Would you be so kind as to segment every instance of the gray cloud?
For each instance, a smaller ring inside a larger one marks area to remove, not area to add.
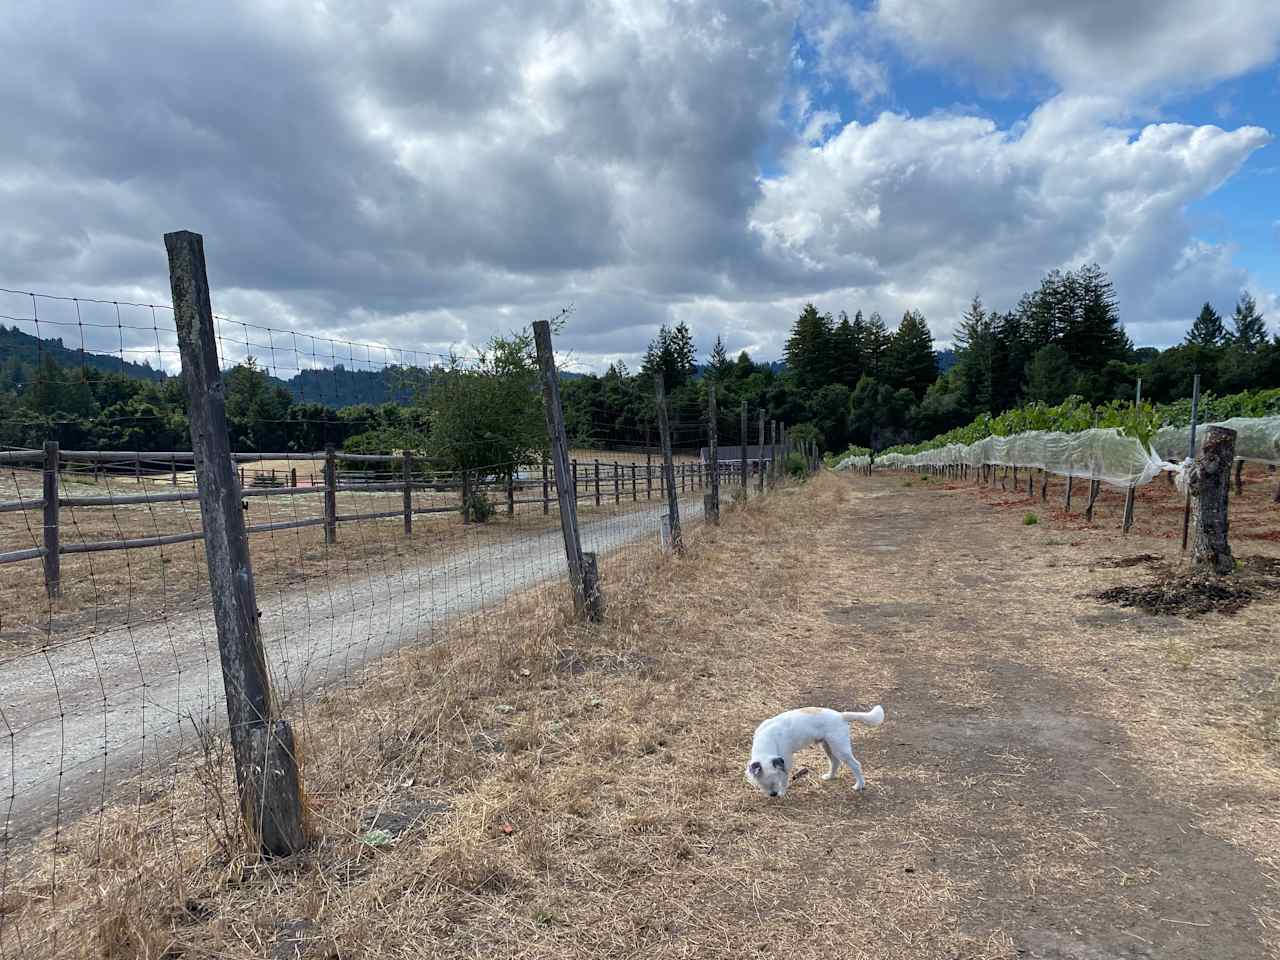
[[[0,40],[0,96],[7,135],[0,143],[0,283],[70,295],[158,302],[168,299],[161,234],[183,226],[204,232],[217,310],[266,325],[444,351],[577,305],[564,344],[583,368],[636,357],[660,323],[690,322],[704,348],[722,331],[731,349],[777,357],[789,322],[807,298],[831,310],[924,308],[941,336],[975,288],[999,305],[1061,263],[1093,256],[1115,272],[1137,336],[1215,291],[1249,282],[1224,250],[1195,243],[1181,211],[1229,176],[1267,137],[1265,131],[1147,126],[1134,141],[1118,123],[1131,105],[1118,95],[1170,75],[1150,66],[1103,97],[1068,95],[1051,100],[1017,132],[962,113],[916,119],[888,114],[861,126],[813,109],[790,71],[794,30],[804,31],[819,54],[810,81],[875,99],[892,82],[878,56],[892,40],[939,59],[961,55],[928,39],[919,24],[947,25],[961,38],[979,22],[936,0],[883,0],[874,18],[833,0],[632,5],[618,0],[509,0],[478,7],[465,0],[354,4],[331,10],[301,2],[175,8],[156,18],[129,3],[15,7]],[[974,56],[990,69],[1018,66],[991,51],[1051,24],[1063,47],[1041,51],[1058,78],[1075,82],[1057,58],[1079,49],[1110,50],[1089,19],[1031,4],[1006,17],[1008,36],[973,43]],[[1241,21],[1256,28],[1230,57],[1185,59],[1209,81],[1267,56],[1268,14]],[[1131,46],[1192,0],[1144,3],[1126,20],[1094,12]],[[1160,25],[1171,48],[1187,53],[1195,39]],[[782,168],[775,178],[759,174],[764,150],[776,151]],[[124,334],[142,350],[155,339],[144,323]],[[110,341],[110,323],[87,336]]]

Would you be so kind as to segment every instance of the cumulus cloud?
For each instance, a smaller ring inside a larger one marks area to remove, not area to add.
[[[875,13],[875,24],[924,58],[969,64],[998,77],[1023,69],[1045,75],[1071,93],[1162,94],[1238,75],[1274,61],[1280,48],[1280,5],[1249,0],[1085,0],[1069,3],[1051,0],[880,0]]]
[[[843,277],[870,293],[883,290],[897,306],[916,305],[928,315],[954,318],[979,285],[990,303],[1009,305],[1046,267],[1098,261],[1111,271],[1136,336],[1165,333],[1154,325],[1184,317],[1189,301],[1239,288],[1245,278],[1222,247],[1192,241],[1183,219],[1184,206],[1215,189],[1271,138],[1267,131],[1249,126],[1233,131],[1176,124],[1151,124],[1136,133],[1098,120],[1108,102],[1063,98],[1042,105],[1019,132],[1008,131],[983,118],[943,115],[913,118],[887,112],[869,124],[850,123],[819,148],[796,149],[788,159],[786,175],[764,184],[764,196],[754,211],[753,226],[772,255],[811,273],[815,287],[836,286]]]
[[[733,349],[776,358],[791,320],[807,298],[829,309],[925,310],[942,336],[975,288],[1002,306],[1051,267],[1095,258],[1115,274],[1134,336],[1157,336],[1193,302],[1249,282],[1226,249],[1197,243],[1181,215],[1185,205],[1212,192],[1270,137],[1264,130],[1155,124],[1131,130],[1132,93],[1179,77],[1161,42],[1207,79],[1258,64],[1275,45],[1270,13],[1241,11],[1239,40],[1209,57],[1194,35],[1166,22],[1191,1],[1136,2],[1127,18],[1100,6],[1092,19],[1059,4],[885,0],[869,12],[835,0],[705,0],[639,6],[619,0],[494,0],[479,19],[469,0],[327,5],[244,2],[138,17],[127,3],[16,7],[0,40],[0,98],[7,119],[0,145],[0,284],[106,299],[167,300],[162,233],[184,227],[204,232],[217,310],[277,326],[445,352],[576,304],[565,343],[580,369],[637,357],[660,323],[687,320],[705,348],[719,331]],[[1014,70],[1027,50],[1067,89],[1011,130],[968,111],[848,123],[823,95],[841,89],[870,105],[892,91],[884,53],[896,41],[924,56]],[[1089,63],[1125,76],[1108,88],[1091,87]],[[814,58],[797,77],[794,47],[798,31]]]

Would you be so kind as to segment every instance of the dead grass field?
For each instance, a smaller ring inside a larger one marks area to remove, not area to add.
[[[465,957],[1148,958],[1280,956],[1280,729],[1280,663],[1275,600],[1256,601],[1232,617],[1161,618],[1099,604],[1087,594],[1148,576],[1131,555],[1175,556],[1160,510],[1139,508],[1137,533],[1120,537],[1117,511],[1100,510],[1095,526],[1050,512],[1024,526],[1025,503],[973,487],[830,474],[728,514],[719,530],[700,529],[685,560],[661,560],[641,585],[608,594],[608,622],[598,629],[569,624],[546,592],[520,598],[487,621],[486,634],[396,659],[398,666],[311,709],[302,736],[315,848],[292,861],[263,867],[224,853],[209,837],[210,781],[226,785],[226,766],[183,771],[174,793],[86,822],[34,852],[42,872],[3,891],[3,956],[371,958]],[[863,709],[879,701],[888,713],[883,728],[854,731],[868,793],[805,775],[781,803],[752,792],[741,777],[754,725],[775,710],[809,703]],[[1237,553],[1277,555],[1272,539],[1238,540]],[[1241,507],[1275,530],[1277,514],[1246,496]]]
[[[0,650],[21,651],[82,636],[98,629],[173,615],[209,601],[203,543],[193,542],[110,552],[65,554],[61,559],[63,594],[51,603],[45,595],[40,559],[0,567]],[[351,576],[373,563],[398,569],[428,557],[443,558],[463,545],[506,540],[556,527],[559,522],[555,507],[543,515],[540,479],[515,492],[516,498],[539,501],[516,504],[514,516],[507,517],[503,490],[485,490],[496,511],[490,523],[464,526],[456,512],[416,515],[411,538],[404,536],[402,518],[339,523],[336,545],[325,545],[322,526],[249,534],[257,590],[262,594],[319,579]],[[61,508],[62,544],[143,538],[200,531],[200,504],[193,502]],[[586,519],[622,514],[660,501],[656,474],[649,502],[642,470],[633,502],[630,469],[623,469],[615,492],[611,464],[639,462],[625,456],[601,455],[601,506],[594,504],[594,463],[589,451],[573,451],[579,459],[580,515]],[[247,498],[249,524],[279,523],[323,516],[323,498],[320,493]],[[73,477],[63,478],[62,497],[122,496],[173,491],[167,483],[114,475],[95,482]],[[42,516],[38,510],[0,513],[0,550],[18,550],[42,545]],[[392,492],[340,492],[337,497],[338,516],[401,510],[402,493]],[[0,500],[41,497],[41,476],[35,472],[9,469],[0,473]],[[284,477],[291,466],[298,469],[300,486],[311,482],[305,471],[321,468],[315,461],[272,461],[245,465],[246,482],[256,470],[275,469]],[[414,508],[450,508],[458,504],[458,493],[423,490],[414,492]]]

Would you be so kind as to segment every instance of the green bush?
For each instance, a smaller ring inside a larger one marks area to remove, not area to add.
[[[485,523],[492,518],[495,512],[495,507],[483,493],[471,493],[466,502],[466,508],[474,522]]]
[[[785,462],[785,468],[788,475],[795,479],[804,479],[808,473],[808,464],[806,458],[801,453],[795,452],[791,452],[788,456]]]
[[[1038,524],[1038,516],[1033,513],[1029,512],[1024,515],[1023,524],[1029,526]]]

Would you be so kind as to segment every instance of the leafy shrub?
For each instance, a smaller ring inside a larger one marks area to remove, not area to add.
[[[788,475],[796,479],[804,479],[808,473],[808,464],[805,457],[801,453],[795,452],[791,452],[788,456],[785,462],[785,468]]]
[[[475,522],[484,523],[489,521],[495,513],[495,507],[483,493],[473,492],[466,501],[466,508]]]
[[[1035,513],[1027,512],[1023,518],[1023,524],[1029,526],[1038,524],[1038,517]]]

